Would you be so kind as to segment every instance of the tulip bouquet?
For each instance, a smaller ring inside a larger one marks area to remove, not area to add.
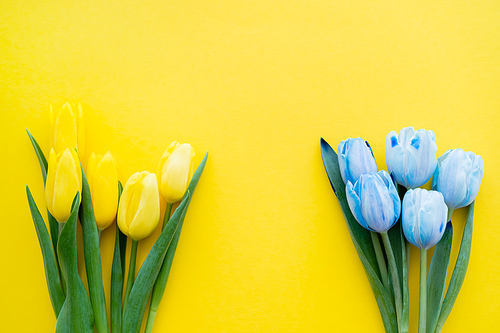
[[[429,333],[440,332],[453,307],[465,277],[471,248],[474,203],[484,172],[484,164],[481,156],[458,149],[449,150],[436,160],[437,146],[434,132],[421,129],[416,131],[411,127],[401,129],[398,135],[394,130],[387,134],[385,145],[386,161],[388,172],[378,170],[371,148],[367,142],[360,138],[352,138],[339,143],[337,154],[326,141],[321,138],[321,151],[324,165],[332,187],[341,206],[352,241],[364,268],[378,305],[386,332],[409,332],[409,292],[408,283],[410,244],[416,246],[420,251],[419,333]],[[457,261],[445,295],[453,231],[451,218],[454,210],[463,207],[469,207]],[[427,267],[427,250],[435,246],[428,272]],[[428,182],[432,178],[432,191],[419,188]]]
[[[66,103],[57,113],[50,107],[51,147],[48,162],[34,137],[28,132],[29,137],[39,160],[45,187],[45,193],[49,230],[27,186],[28,201],[43,257],[47,285],[51,302],[56,318],[55,332],[94,332],[94,325],[98,333],[110,332],[139,333],[148,302],[151,298],[145,331],[151,333],[157,311],[164,292],[185,217],[191,198],[206,163],[208,152],[194,173],[192,160],[195,155],[191,145],[174,142],[168,147],[160,160],[156,174],[144,171],[133,174],[123,188],[118,179],[116,163],[110,151],[103,156],[92,153],[85,172],[80,163],[84,150],[84,125],[82,107]],[[100,249],[100,237],[102,230],[112,225],[117,220],[114,253],[111,272],[110,318],[108,322],[102,275],[102,267]],[[136,255],[139,241],[152,234],[160,221],[160,194],[167,202],[161,233],[136,276]],[[88,293],[78,273],[77,239],[77,220],[81,222],[85,267],[87,275]],[[127,237],[131,238],[132,245],[126,285],[123,294],[126,263]],[[173,204],[180,203],[172,214]]]

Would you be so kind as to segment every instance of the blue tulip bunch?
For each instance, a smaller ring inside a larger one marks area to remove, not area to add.
[[[353,242],[363,264],[378,303],[386,332],[409,332],[409,323],[408,263],[411,244],[420,249],[420,295],[419,332],[440,332],[454,304],[464,279],[470,253],[474,201],[478,193],[484,172],[482,156],[459,149],[448,150],[437,159],[436,135],[433,131],[421,129],[415,131],[413,127],[406,127],[398,133],[390,131],[386,137],[385,146],[387,171],[378,170],[373,152],[368,142],[360,138],[350,138],[339,143],[337,154],[322,138],[321,148],[324,165],[335,193],[341,205]],[[470,207],[465,227],[458,259],[446,295],[445,291],[452,240],[452,225],[451,218],[454,210],[463,207]],[[435,246],[429,271],[427,271],[427,250]],[[432,190],[419,188],[428,183],[432,176]]]

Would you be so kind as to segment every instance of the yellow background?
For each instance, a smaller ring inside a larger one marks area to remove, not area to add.
[[[361,136],[371,143],[379,168],[385,168],[384,143],[387,132],[409,126],[435,130],[439,155],[451,148],[461,147],[483,155],[486,171],[477,200],[471,260],[465,283],[443,332],[494,332],[500,325],[499,167],[500,87],[500,3],[496,1],[185,1],[89,1],[3,1],[0,5],[0,157],[0,219],[2,235],[0,245],[0,332],[50,332],[56,326],[46,287],[41,253],[26,201],[25,184],[29,185],[40,208],[44,207],[42,176],[24,128],[28,128],[48,154],[48,105],[81,100],[87,121],[85,163],[92,150],[102,154],[110,150],[117,160],[121,182],[139,170],[155,171],[160,156],[171,141],[190,142],[197,152],[196,164],[209,149],[209,160],[189,210],[165,294],[155,326],[155,332],[383,332],[379,311],[321,163],[319,140],[322,135],[335,149],[343,138]],[[418,252],[413,250],[410,276],[412,332],[416,332],[418,317]],[[103,232],[102,249],[105,290],[108,295],[114,228]],[[463,210],[455,213],[454,263],[465,217]],[[139,245],[139,262],[143,262],[159,231]]]

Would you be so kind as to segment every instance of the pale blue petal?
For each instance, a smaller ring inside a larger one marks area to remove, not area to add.
[[[395,223],[394,214],[394,210],[393,203],[383,179],[379,175],[374,173],[375,174],[366,175],[362,177],[361,192],[360,196],[362,204],[361,211],[366,222],[372,229],[378,232],[384,232],[390,229],[390,227]]]
[[[346,186],[346,195],[349,207],[353,215],[360,225],[369,230],[373,231],[367,224],[364,219],[361,212],[361,202],[359,197],[355,190],[356,187],[359,188],[359,181],[355,184],[354,188],[349,180]]]
[[[417,247],[420,247],[415,238],[415,212],[414,210],[415,206],[413,200],[414,191],[409,189],[406,193],[403,199],[402,216],[402,226],[405,237],[411,244]]]

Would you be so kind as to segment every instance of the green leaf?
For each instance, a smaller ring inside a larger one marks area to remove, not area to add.
[[[148,300],[159,273],[161,266],[164,261],[169,246],[179,225],[183,222],[191,199],[191,195],[195,189],[204,169],[208,155],[208,151],[194,174],[182,201],[166,225],[144,262],[139,272],[135,281],[129,297],[123,318],[123,332],[128,333],[139,332]]]
[[[428,273],[427,286],[427,315],[426,320],[428,333],[434,333],[436,328],[443,301],[449,262],[451,252],[453,233],[452,222],[448,222],[443,236],[436,246],[433,255]]]
[[[48,164],[46,159],[39,145],[35,139],[30,132],[26,129],[27,133],[29,137],[38,159],[40,166],[43,178],[44,184],[45,186],[48,170]],[[50,230],[50,234],[52,241],[54,253],[55,253],[56,263],[58,262],[58,256],[56,250],[57,250],[58,228],[58,223],[56,219],[52,216],[48,210],[47,211],[48,217]]]
[[[57,249],[59,254],[62,273],[67,283],[66,287],[67,295],[56,323],[55,333],[80,332],[84,332],[93,333],[94,320],[91,303],[88,295],[78,273],[77,242],[76,234],[77,228],[77,218],[79,203],[79,193],[77,193],[73,202],[71,213],[60,235]]]
[[[39,145],[35,139],[30,132],[26,129],[28,135],[30,139],[36,154],[41,168],[44,183],[45,185],[47,174],[48,168],[48,164],[46,159]]]
[[[442,307],[438,322],[437,331],[439,332],[447,319],[457,298],[465,277],[470,257],[473,225],[474,206],[475,202],[472,202],[469,206],[468,214],[464,228],[461,244],[457,260],[446,294]]]
[[[43,259],[47,286],[49,293],[49,295],[56,318],[58,317],[64,302],[65,298],[61,285],[58,268],[54,251],[45,223],[36,205],[28,186],[26,186],[28,201],[33,220],[41,250]]]
[[[84,256],[89,290],[94,316],[96,326],[98,333],[105,333],[109,332],[107,317],[106,303],[102,278],[102,267],[100,250],[99,237],[92,204],[91,195],[87,179],[82,167],[82,200],[79,215],[82,229]]]
[[[113,257],[111,279],[110,302],[110,309],[111,331],[113,333],[122,333],[122,309],[121,307],[122,303],[123,283],[124,261],[121,257],[125,257],[126,246],[126,237],[124,243],[125,246],[122,246],[121,239],[123,234],[120,230],[116,223],[116,231],[114,255]],[[120,182],[118,182],[119,199],[120,199],[123,188]]]
[[[354,246],[362,263],[371,286],[378,305],[386,332],[398,332],[398,325],[393,301],[381,282],[378,266],[369,231],[365,229],[356,221],[349,208],[345,193],[345,185],[341,177],[338,162],[337,154],[324,139],[321,139],[321,151],[324,165],[332,187],[339,201]]]
[[[406,256],[406,242],[402,228],[402,213],[397,222],[388,232],[396,262],[399,278],[401,288],[402,302],[401,328],[401,332],[408,332],[409,328],[409,296],[408,273],[408,268]],[[401,201],[406,193],[406,188],[398,185],[398,190]]]
[[[127,303],[124,310],[122,331],[128,333],[139,332],[146,305],[160,270],[163,261],[174,234],[178,227],[180,220],[184,218],[187,211],[188,202],[190,199],[190,195],[188,191],[188,195],[184,197],[181,203],[174,213],[150,251],[139,272],[133,286]]]

